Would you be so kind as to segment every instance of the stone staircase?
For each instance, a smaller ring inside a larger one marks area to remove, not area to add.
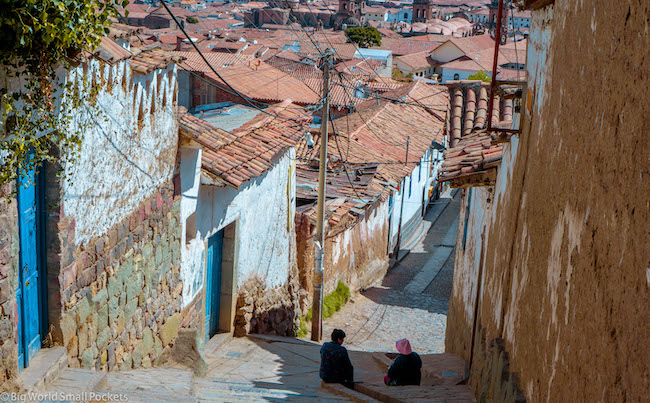
[[[467,385],[458,385],[464,374],[464,360],[450,354],[437,354],[423,355],[423,381],[421,386],[388,387],[383,384],[383,376],[393,359],[383,353],[370,353],[358,351],[349,351],[355,367],[355,378],[362,382],[355,385],[355,391],[339,385],[322,383],[318,377],[318,352],[320,345],[296,339],[273,337],[232,339],[216,351],[210,351],[205,355],[210,369],[206,377],[196,377],[190,369],[173,363],[160,367],[108,373],[76,368],[64,368],[56,377],[37,385],[31,391],[59,398],[66,395],[69,401],[78,401],[80,395],[84,401],[92,401],[126,399],[130,402],[244,402],[271,401],[306,402],[341,402],[345,401],[364,402],[464,401],[471,402],[476,401]]]

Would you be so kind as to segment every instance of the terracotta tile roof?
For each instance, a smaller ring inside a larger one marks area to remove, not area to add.
[[[234,54],[225,52],[203,52],[203,54],[211,65],[216,68],[221,68],[230,66],[238,63],[246,65],[255,58],[251,55]],[[185,59],[181,66],[195,71],[209,71],[209,68],[199,54],[200,53],[189,51],[172,51],[174,55],[182,56]]]
[[[386,28],[378,28],[378,30],[383,37],[392,38],[402,38],[402,36],[396,32],[390,29]]]
[[[204,147],[202,155],[202,172],[218,184],[231,186],[238,189],[242,184],[254,178],[262,175],[274,166],[274,158],[303,139],[308,124],[311,120],[310,116],[305,117],[305,112],[296,105],[286,101],[266,110],[279,117],[260,114],[243,126],[230,133],[215,127],[206,121],[187,113],[182,113],[179,117],[179,130],[180,134],[195,141]]]
[[[135,27],[119,23],[113,22],[110,27],[108,37],[114,39],[129,39],[134,35],[142,33],[142,27]]]
[[[355,223],[372,205],[387,198],[390,190],[397,187],[402,178],[410,174],[415,166],[414,162],[404,165],[405,147],[402,143],[410,136],[409,161],[418,161],[431,146],[432,140],[442,142],[445,113],[441,114],[442,120],[418,106],[382,100],[378,106],[375,100],[359,105],[357,112],[335,120],[330,135],[327,189],[326,215],[329,225],[330,236]],[[315,146],[310,149],[302,141],[297,144],[297,156],[302,163],[297,167],[297,197],[315,202],[317,198],[317,161],[320,150],[319,144],[320,138],[318,131],[312,131]],[[400,101],[404,95],[412,102],[425,102],[431,107],[447,108],[447,92],[438,87],[416,82],[391,94],[393,98]],[[315,220],[316,211],[313,203],[297,208]],[[341,154],[346,162],[341,163]]]
[[[382,38],[382,42],[380,47],[375,47],[375,48],[392,51],[394,57],[404,55],[426,51],[431,51],[450,38],[447,36],[439,35],[439,40],[433,40],[428,41],[420,40],[416,40],[412,38]]]
[[[431,51],[425,51],[396,57],[395,59],[401,61],[409,66],[414,70],[427,69],[437,64],[429,57]]]
[[[87,56],[93,56],[107,63],[112,64],[131,58],[133,55],[132,53],[123,47],[118,44],[113,40],[108,37],[102,37],[98,46],[92,54],[87,54]]]
[[[252,99],[264,102],[280,102],[289,99],[296,103],[303,105],[313,105],[319,102],[320,96],[315,93],[304,83],[260,60],[256,60],[245,63],[235,63],[224,68],[219,68],[212,64],[224,80],[240,93]],[[202,61],[193,59],[192,61],[183,63],[182,67],[193,71],[202,73],[209,80],[228,91],[231,91],[220,78]]]
[[[453,147],[445,151],[444,156],[444,161],[440,170],[438,180],[442,182],[450,181],[450,186],[455,187],[493,185],[496,178],[496,169],[500,164],[502,157],[502,146],[499,144],[494,144],[492,138],[484,129],[465,136]]]
[[[381,68],[381,61],[373,59],[368,58],[364,59],[362,58],[360,59],[359,58],[345,61],[339,63],[334,67],[337,72],[345,73],[354,76],[361,76],[370,79],[374,78],[377,74],[376,71]]]
[[[147,74],[157,69],[162,69],[167,67],[171,64],[180,62],[183,58],[161,49],[156,44],[140,47],[136,47],[132,46],[130,51],[121,46],[108,37],[102,37],[99,45],[92,54],[86,53],[86,56],[96,58],[110,64],[114,64],[122,61],[129,60],[130,67],[134,72],[142,74]]]
[[[378,106],[376,100],[367,101],[357,106],[356,112],[334,120],[330,152],[333,160],[340,160],[339,147],[345,160],[352,163],[380,163],[378,174],[384,181],[398,183],[414,169],[416,163],[431,146],[432,141],[443,143],[446,112],[448,105],[448,93],[438,86],[430,86],[418,80],[393,92],[385,93],[384,97],[395,99],[396,103],[381,98]],[[317,160],[319,153],[319,133],[314,133],[315,148],[310,149],[303,144],[298,145],[297,156],[305,160]],[[409,161],[405,166],[405,144],[409,136]],[[416,106],[417,101],[428,108]],[[409,103],[401,103],[402,100]]]
[[[491,134],[486,131],[488,117],[489,89],[489,84],[478,81],[465,80],[463,81],[452,81],[447,84],[450,93],[451,101],[449,137],[450,141],[450,148],[444,152],[444,161],[439,174],[439,181],[449,181],[452,187],[493,185],[496,178],[496,167],[500,164],[502,153],[502,146],[495,142]],[[513,99],[504,99],[495,95],[493,109],[492,124],[496,127],[508,127],[512,126],[513,110]]]
[[[366,210],[377,202],[384,201],[388,195],[388,188],[376,178],[377,164],[347,164],[344,169],[343,164],[333,163],[328,170],[327,179],[327,199],[325,203],[325,215],[328,222],[328,237],[332,237],[346,228],[352,225],[365,214]],[[318,167],[302,164],[297,166],[296,173],[296,198],[312,202],[296,208],[297,212],[307,214],[315,225],[317,214],[316,206],[318,183]],[[349,183],[354,182],[354,189]],[[351,176],[349,182],[347,175]],[[364,199],[359,199],[360,195]]]
[[[132,47],[133,55],[132,59],[130,61],[130,65],[133,71],[142,74],[148,74],[154,70],[167,68],[171,63],[178,63],[182,61],[183,57],[161,49],[155,46],[141,49]]]

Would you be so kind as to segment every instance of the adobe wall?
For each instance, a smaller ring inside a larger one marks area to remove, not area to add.
[[[19,243],[17,201],[11,195],[14,185],[5,185],[0,188],[0,390],[5,391],[15,390],[15,381],[18,371],[16,312],[16,298],[17,278],[19,262]]]
[[[486,215],[482,286],[471,382],[481,399],[517,400],[516,388],[527,401],[644,401],[650,388],[650,359],[647,352],[650,341],[650,242],[648,228],[648,123],[642,111],[649,110],[647,75],[650,63],[646,50],[650,46],[646,18],[650,11],[647,2],[634,0],[615,9],[606,1],[561,2],[534,12],[527,59],[528,85],[532,96],[512,162],[512,176],[499,177],[492,212]],[[462,277],[471,278],[477,263],[458,258],[446,340],[447,349],[467,358],[474,304],[463,299]]]
[[[387,251],[389,210],[387,201],[380,201],[365,211],[365,215],[359,218],[358,222],[348,223],[341,223],[339,227],[333,229],[326,239],[324,263],[324,292],[326,296],[335,290],[339,280],[349,286],[352,293],[367,287],[385,275],[388,267]],[[311,307],[311,300],[313,289],[314,251],[313,236],[315,228],[310,219],[305,213],[296,214],[296,231],[300,292],[300,301],[303,314]]]

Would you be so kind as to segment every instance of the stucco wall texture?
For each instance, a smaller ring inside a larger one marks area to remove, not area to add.
[[[502,196],[497,198],[488,219],[492,221],[485,234],[483,288],[479,305],[479,328],[485,329],[485,341],[504,338],[511,372],[518,374],[520,388],[528,401],[645,401],[650,387],[650,250],[648,195],[649,184],[647,132],[650,128],[643,112],[650,110],[647,94],[650,68],[649,2],[641,0],[630,0],[615,6],[604,0],[579,2],[557,1],[553,5],[533,13],[532,37],[541,30],[550,31],[542,81],[537,71],[529,72],[529,88],[533,93],[532,114],[525,117],[512,172]],[[446,348],[469,359],[469,340],[458,342],[472,332],[469,309],[457,287],[452,295]],[[457,264],[457,277],[477,267],[463,258]],[[476,390],[480,390],[481,365],[472,366],[472,377]]]

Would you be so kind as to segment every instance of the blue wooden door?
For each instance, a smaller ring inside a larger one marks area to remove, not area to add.
[[[206,298],[205,316],[206,336],[207,341],[218,332],[219,319],[221,280],[221,265],[222,257],[223,231],[220,231],[208,239],[207,261]]]
[[[41,241],[40,237],[39,212],[39,188],[36,175],[33,169],[30,169],[20,175],[18,181],[18,217],[20,244],[19,264],[20,264],[18,289],[16,293],[17,297],[17,305],[19,340],[19,365],[21,369],[28,366],[30,359],[41,349],[42,307],[44,303],[42,293],[42,284],[40,253]]]

